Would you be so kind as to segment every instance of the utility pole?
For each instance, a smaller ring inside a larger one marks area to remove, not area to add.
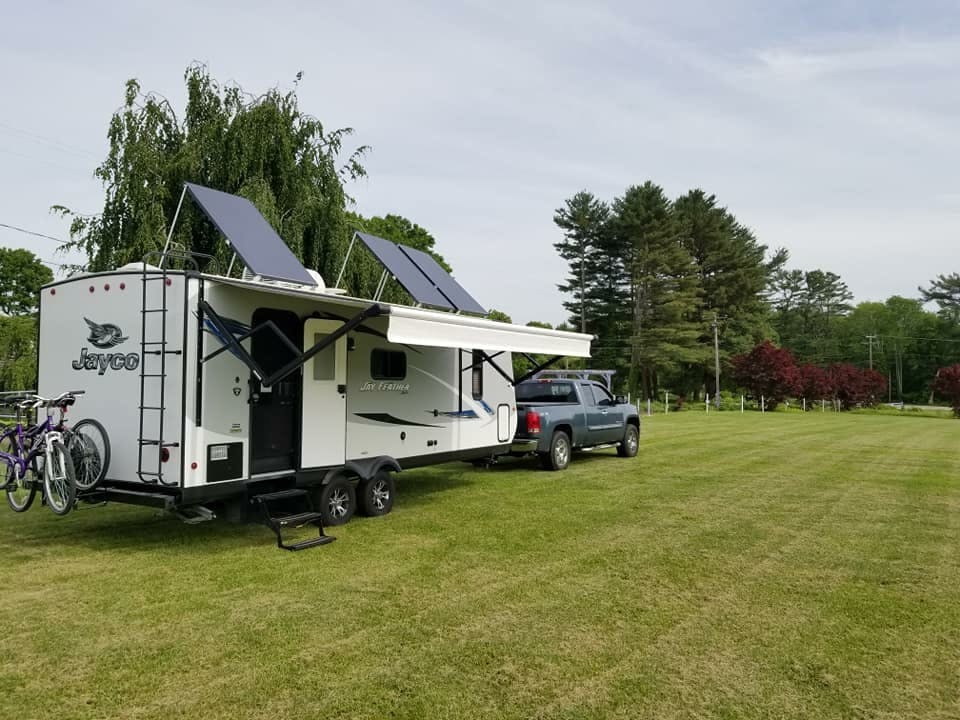
[[[715,400],[717,408],[719,410],[721,402],[719,385],[720,381],[719,345],[718,342],[718,318],[716,313],[715,313],[712,325],[714,338],[715,358]]]
[[[869,350],[869,367],[872,371],[873,367],[873,346],[874,340],[876,340],[878,336],[876,335],[867,335],[866,338],[868,342]]]

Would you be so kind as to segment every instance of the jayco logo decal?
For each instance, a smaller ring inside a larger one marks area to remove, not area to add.
[[[108,369],[133,371],[139,367],[140,359],[139,355],[135,353],[126,354],[117,352],[103,353],[90,353],[87,348],[82,348],[78,359],[71,362],[73,370],[95,370],[100,375],[104,375]],[[128,339],[123,333],[119,326],[110,323],[98,324],[85,317],[84,319],[90,331],[87,339],[90,344],[99,349],[107,349],[115,347]]]
[[[123,335],[121,329],[116,325],[108,323],[100,325],[94,322],[85,317],[84,319],[90,330],[88,341],[97,348],[105,349],[115,347],[128,339],[128,337]]]

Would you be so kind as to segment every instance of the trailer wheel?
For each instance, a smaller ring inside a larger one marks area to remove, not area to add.
[[[391,472],[386,469],[380,469],[373,477],[360,482],[358,490],[358,497],[359,509],[363,515],[373,517],[385,515],[391,511],[393,506],[396,492],[395,480]]]
[[[344,524],[352,518],[355,512],[357,501],[355,489],[349,480],[343,476],[334,479],[328,484],[324,486],[320,494],[319,511],[322,516],[322,523],[326,526],[335,526]]]
[[[632,424],[628,424],[625,433],[623,441],[617,447],[617,454],[621,457],[634,457],[638,454],[639,436],[638,428]]]
[[[554,432],[551,440],[549,453],[540,453],[539,457],[541,465],[544,469],[555,471],[563,470],[567,468],[570,462],[571,456],[571,446],[570,439],[566,432],[559,430]]]

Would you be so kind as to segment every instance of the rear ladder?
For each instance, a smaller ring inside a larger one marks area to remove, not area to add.
[[[144,483],[170,486],[178,483],[165,480],[163,470],[164,448],[179,447],[179,442],[167,442],[164,435],[165,430],[167,359],[168,355],[182,356],[182,349],[172,349],[168,347],[167,321],[168,311],[167,303],[168,289],[172,285],[166,268],[149,272],[145,261],[142,276],[140,386],[138,450],[138,476]],[[155,282],[161,282],[160,307],[150,307],[148,287]],[[143,452],[146,447],[157,447],[156,464]],[[148,327],[159,324],[159,337],[147,338]],[[159,323],[148,323],[148,317],[155,314],[159,316]],[[147,362],[159,358],[159,363]]]

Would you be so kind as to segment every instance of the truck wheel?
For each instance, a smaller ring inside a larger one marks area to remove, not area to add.
[[[358,499],[360,511],[363,515],[373,517],[385,515],[391,511],[394,503],[396,490],[395,481],[391,472],[385,469],[381,469],[373,477],[360,482],[358,490]]]
[[[560,430],[553,433],[551,440],[549,452],[540,454],[540,463],[543,468],[554,471],[564,470],[568,467],[571,456],[571,445],[569,436],[564,431]]]
[[[347,478],[339,476],[323,487],[319,501],[319,511],[322,516],[322,522],[324,526],[333,526],[345,524],[353,517],[357,503],[356,493],[353,486]]]
[[[626,429],[623,441],[617,447],[617,454],[621,457],[634,457],[638,454],[639,436],[639,432],[637,427],[633,424],[629,424]]]

